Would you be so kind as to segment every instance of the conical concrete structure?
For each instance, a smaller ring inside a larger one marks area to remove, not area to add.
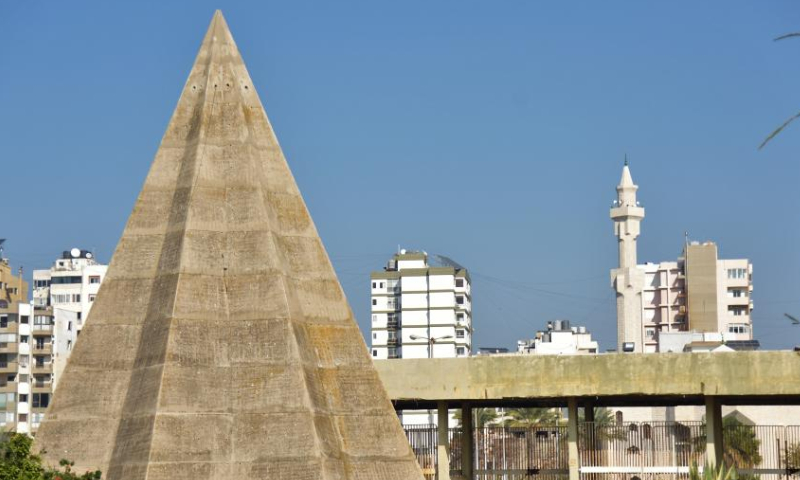
[[[145,183],[116,250],[106,278],[35,442],[50,464],[64,457],[76,461],[76,470],[101,469],[108,480],[256,479],[277,480],[422,480],[422,476],[398,420],[377,375],[345,297],[223,17],[216,12]]]

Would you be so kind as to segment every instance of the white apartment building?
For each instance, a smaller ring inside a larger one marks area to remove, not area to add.
[[[90,251],[73,248],[72,250],[63,252],[62,256],[56,260],[51,268],[46,270],[34,270],[33,275],[34,286],[33,297],[35,308],[42,309],[55,308],[77,313],[77,320],[73,327],[77,334],[82,328],[87,316],[96,297],[108,267],[97,262]]]
[[[633,183],[629,167],[626,161],[617,191],[619,196],[610,210],[619,246],[619,267],[611,271],[612,288],[617,292],[617,310],[618,350],[628,352],[659,352],[659,335],[677,332],[717,333],[723,335],[724,341],[749,342],[753,339],[751,312],[753,308],[752,295],[752,266],[747,259],[719,259],[716,243],[687,242],[682,255],[677,261],[637,264],[637,241],[645,212],[637,200],[638,186]]]
[[[415,358],[446,358],[472,355],[472,308],[470,278],[467,269],[444,257],[432,256],[435,262],[429,262],[428,253],[402,251],[391,258],[384,270],[371,273],[371,352],[374,359]]]
[[[534,339],[517,341],[517,352],[523,354],[546,355],[565,355],[588,354],[597,354],[599,350],[598,342],[592,339],[591,333],[583,326],[570,326],[569,320],[556,320],[547,323],[547,329],[543,331],[538,331]]]
[[[472,309],[470,277],[466,269],[446,257],[402,250],[390,259],[383,271],[371,272],[371,355],[375,359],[426,358],[448,358],[472,355]],[[402,412],[399,416],[403,425],[437,424],[435,411],[414,410]],[[449,424],[454,427],[456,423],[451,415]]]

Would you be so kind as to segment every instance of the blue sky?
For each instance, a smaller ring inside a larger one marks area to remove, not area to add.
[[[550,319],[565,318],[588,326],[606,349],[615,346],[615,312],[608,272],[616,263],[616,245],[608,212],[626,152],[647,213],[639,243],[640,262],[676,259],[686,230],[694,240],[716,240],[723,258],[749,257],[754,263],[755,334],[768,349],[800,345],[800,331],[781,316],[788,311],[800,315],[800,125],[785,132],[761,152],[756,147],[773,128],[800,109],[800,40],[772,41],[779,34],[800,30],[800,5],[790,1],[727,1],[699,2],[530,2],[415,1],[399,2],[146,2],[0,2],[0,147],[3,213],[0,231],[13,264],[30,269],[47,267],[60,251],[76,246],[93,249],[108,262],[157,148],[215,7],[223,10],[362,328],[368,327],[368,274],[379,269],[398,246],[447,255],[468,267],[473,274],[475,346],[513,346],[518,338],[530,337]]]

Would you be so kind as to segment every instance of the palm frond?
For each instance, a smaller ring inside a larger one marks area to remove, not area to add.
[[[793,324],[796,325],[800,324],[800,319],[797,318],[792,315],[788,314],[789,313],[784,313],[785,316],[792,321]]]
[[[783,130],[791,123],[795,120],[800,117],[800,112],[790,118],[786,121],[779,127],[770,134],[762,143],[758,148],[760,150],[777,135]]]
[[[779,41],[784,39],[796,37],[800,37],[800,32],[793,32],[791,33],[785,34],[775,38],[773,41]]]

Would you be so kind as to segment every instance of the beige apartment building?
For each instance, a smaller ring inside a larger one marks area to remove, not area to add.
[[[617,191],[619,196],[610,210],[619,244],[619,267],[611,271],[612,286],[617,293],[618,351],[643,352],[674,351],[681,338],[688,344],[697,339],[694,335],[676,336],[671,334],[678,332],[704,334],[704,340],[722,343],[733,349],[754,349],[752,319],[752,264],[746,259],[719,259],[717,244],[710,242],[685,242],[682,256],[676,260],[657,263],[636,264],[637,241],[645,211],[636,199],[637,187],[633,182],[629,167],[626,161]],[[663,347],[668,336],[669,349]]]
[[[31,322],[33,308],[27,301],[28,293],[28,284],[23,280],[21,268],[16,276],[7,258],[0,258],[0,427],[5,431],[16,431],[22,433],[31,433],[37,428],[43,417],[50,400],[51,392],[48,388],[39,388],[34,379],[37,369],[32,359],[33,335]]]
[[[74,249],[57,258],[50,270],[35,270],[33,276],[35,285],[33,302],[28,302],[29,285],[22,279],[21,270],[16,276],[7,258],[0,258],[0,428],[6,431],[35,434],[43,419],[55,388],[102,281],[107,267],[96,262],[87,251]]]

